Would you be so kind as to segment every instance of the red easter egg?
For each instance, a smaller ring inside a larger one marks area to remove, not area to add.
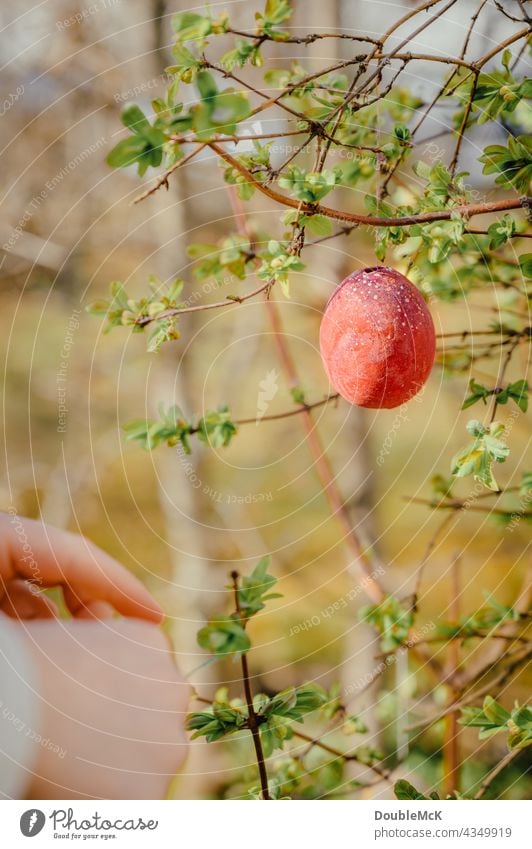
[[[351,274],[341,282],[328,301],[320,326],[320,349],[325,370],[333,387],[349,403],[368,408],[394,408],[414,397],[425,383],[433,367],[435,355],[435,330],[433,321],[422,295],[406,277],[389,267],[373,267]]]

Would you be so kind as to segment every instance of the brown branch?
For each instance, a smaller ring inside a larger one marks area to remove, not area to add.
[[[294,409],[281,413],[263,416],[260,421],[273,421],[288,418],[306,411],[310,411],[325,405],[340,398],[339,393],[335,393],[320,401],[309,404],[303,404]],[[234,423],[238,425],[243,425],[256,423],[260,420],[256,417],[237,420]]]
[[[379,45],[379,41],[368,36],[358,36],[341,33],[311,33],[305,36],[299,37],[288,36],[283,34],[278,36],[261,33],[260,37],[256,35],[258,34],[237,30],[231,27],[226,30],[226,32],[255,41],[269,41],[280,44],[298,44],[309,45],[321,39],[342,39]]]
[[[497,411],[498,399],[498,395],[503,388],[502,384],[504,380],[506,372],[510,364],[514,352],[521,338],[517,337],[512,342],[509,347],[504,359],[501,365],[497,379],[497,382],[494,391],[489,419],[490,424],[494,421]]]
[[[458,136],[453,155],[450,163],[449,170],[452,176],[454,177],[462,144],[465,136],[465,132],[473,107],[474,99],[480,71],[476,70],[473,73],[473,77],[471,90],[461,123],[458,132]]]
[[[167,190],[169,188],[168,177],[173,173],[191,160],[201,152],[207,145],[206,143],[199,143],[197,148],[192,151],[165,171],[155,182],[153,186],[136,197],[132,202],[132,204],[136,204],[155,193],[160,188],[164,185]]]
[[[485,230],[465,230],[463,235],[472,235],[470,236],[479,235],[484,236],[491,235]],[[516,232],[509,236],[509,238],[528,238],[526,239],[532,238],[532,233],[520,233]]]
[[[358,762],[369,768],[383,779],[389,781],[390,771],[381,768],[374,764],[369,764],[360,760],[356,753],[345,753],[316,738],[314,738],[302,732],[293,729],[293,735],[307,742],[311,745],[319,748],[327,752],[335,757],[340,758],[346,761]]]
[[[510,45],[522,38],[527,37],[530,33],[530,27],[526,27],[515,34],[509,37],[483,56],[482,58],[473,64],[476,68],[481,69],[488,61]]]
[[[532,200],[525,197],[465,205],[461,205],[441,210],[398,217],[375,217],[333,209],[319,204],[309,204],[287,197],[257,181],[252,173],[236,159],[220,147],[213,141],[206,143],[226,162],[243,176],[257,190],[276,202],[288,207],[301,210],[308,215],[320,214],[336,220],[368,225],[374,227],[405,226],[409,225],[450,219],[453,214],[459,213],[468,217],[519,208],[525,205]]]
[[[383,769],[375,764],[368,764],[360,759],[356,753],[345,753],[323,742],[321,739],[310,736],[301,731],[292,728],[292,735],[308,743],[307,751],[314,747],[319,748],[338,758],[348,761],[356,762],[371,769],[380,779],[388,781],[392,771]],[[199,702],[211,706],[213,704],[212,700],[200,696],[195,692],[192,697]]]
[[[421,24],[416,30],[400,42],[400,43],[384,61],[387,62],[391,57],[396,57],[405,46],[439,17],[456,3],[458,0],[449,0],[446,6]],[[381,41],[383,45],[393,33],[398,28],[421,11],[428,9],[437,4],[441,0],[428,0],[428,1],[405,15],[392,25],[385,33]],[[353,90],[342,104],[329,116],[329,120],[342,110],[360,94],[358,90]],[[368,86],[373,80],[378,79],[381,73],[381,67],[379,66],[364,83],[363,90],[367,90]]]
[[[483,798],[492,783],[505,768],[516,759],[522,750],[520,749],[512,749],[504,757],[488,774],[482,781],[478,790],[473,798],[476,800]]]
[[[205,61],[204,66],[209,68],[222,74],[223,77],[231,79],[249,91],[269,101],[268,95],[250,84],[233,73],[216,65]],[[306,116],[283,103],[279,102],[280,109],[281,108],[296,118],[305,120]],[[252,110],[249,117],[250,117],[254,114]]]
[[[260,419],[253,417],[242,419],[236,419],[233,423],[238,426],[244,425],[261,423],[265,421],[275,421],[284,419],[299,415],[304,412],[308,412],[326,405],[332,401],[337,401],[341,396],[337,393],[331,395],[320,401],[309,404],[304,403],[296,408],[276,414],[266,415]],[[188,429],[188,432],[191,436],[199,431],[199,426]]]
[[[532,647],[525,650],[520,650],[510,657],[511,662],[493,679],[484,686],[464,696],[460,699],[445,707],[444,709],[433,714],[427,719],[412,724],[406,727],[404,731],[416,731],[422,734],[426,729],[442,719],[450,710],[457,710],[493,691],[496,686],[504,683],[519,666],[527,661],[532,655]],[[494,667],[493,660],[481,672],[476,674],[476,682],[482,679],[484,675],[492,671]],[[462,692],[473,682],[467,681],[462,688]]]
[[[166,310],[152,317],[146,316],[138,320],[136,324],[141,327],[147,326],[154,321],[179,315],[220,308],[242,303],[270,289],[272,285],[272,281],[267,281],[247,294],[240,296],[227,296],[226,300],[192,307],[174,308]]]
[[[384,593],[378,581],[374,576],[366,553],[357,535],[351,525],[348,512],[336,485],[333,470],[314,423],[311,411],[303,404],[301,408],[310,451],[314,459],[314,465],[325,496],[330,505],[333,514],[342,525],[347,542],[354,554],[364,579],[365,589],[372,602],[381,603]],[[292,387],[296,387],[300,385],[295,364],[285,343],[282,327],[275,304],[268,300],[266,306],[275,341],[283,368]],[[249,238],[250,236],[235,193],[230,190],[230,197],[240,231]]]
[[[430,538],[415,574],[415,583],[412,602],[412,611],[417,613],[420,588],[425,568],[436,546],[439,537],[450,523],[453,518],[453,514],[448,514],[438,526]]]
[[[448,713],[446,717],[442,750],[443,772],[443,797],[452,796],[455,792],[460,790],[460,759],[458,737],[459,732],[458,721],[458,712],[455,710]],[[447,664],[446,673],[449,680],[450,688],[447,700],[451,705],[457,699],[458,691],[453,684],[460,662],[460,642],[456,640],[451,640],[448,646]],[[456,554],[451,565],[450,600],[449,608],[451,617],[455,622],[460,620],[460,590],[459,577],[460,555]]]
[[[244,689],[248,712],[248,721],[247,725],[252,735],[256,756],[261,786],[263,800],[270,800],[268,785],[268,780],[258,721],[253,704],[253,696],[251,688],[250,678],[246,652],[241,652],[241,663]],[[238,572],[232,571],[231,576],[233,584],[236,611],[239,617],[242,628],[246,628],[247,620],[243,615],[240,606],[238,587],[238,581],[239,577]]]
[[[454,499],[446,501],[444,500],[437,502],[433,500],[415,497],[404,496],[403,500],[413,503],[426,505],[434,509],[448,509],[457,511],[464,509],[468,512],[473,511],[483,513],[507,516],[514,513],[518,516],[527,518],[532,516],[532,511],[526,511],[520,512],[516,511],[492,508],[485,508],[472,504],[468,504],[468,502]],[[495,491],[491,494],[498,495],[503,493]]]

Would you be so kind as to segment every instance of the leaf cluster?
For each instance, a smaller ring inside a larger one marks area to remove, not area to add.
[[[217,410],[208,412],[199,418],[186,419],[177,405],[173,405],[166,410],[162,404],[159,407],[159,420],[143,419],[135,420],[124,426],[127,441],[138,441],[147,450],[152,450],[162,443],[166,443],[169,447],[173,447],[180,443],[186,454],[191,454],[190,436],[194,434],[202,441],[215,448],[229,445],[230,441],[237,432],[237,425],[232,421],[229,409],[226,405],[219,406]]]
[[[404,644],[407,639],[414,620],[414,615],[412,609],[403,605],[396,597],[389,595],[380,604],[368,605],[362,608],[360,612],[361,619],[372,625],[381,636],[381,647],[384,652],[392,651]]]
[[[497,389],[489,389],[472,378],[469,384],[469,390],[470,394],[464,401],[462,405],[462,409],[466,409],[481,400],[485,405],[488,398],[495,395],[496,405],[506,405],[511,398],[524,413],[528,408],[528,382],[523,379],[510,383],[505,388]]]
[[[466,426],[469,433],[474,436],[474,440],[456,454],[452,461],[451,468],[452,475],[456,477],[465,477],[471,475],[491,490],[498,491],[499,487],[495,479],[492,468],[493,462],[501,463],[505,461],[511,451],[502,438],[505,432],[505,425],[500,422],[494,422],[485,427],[479,420],[470,420]]]
[[[516,702],[514,707],[511,711],[507,710],[492,697],[488,695],[484,700],[482,707],[465,707],[461,709],[462,715],[460,721],[464,726],[480,728],[479,739],[485,739],[502,732],[506,733],[509,749],[521,749],[532,745],[532,708],[528,706],[521,706]]]

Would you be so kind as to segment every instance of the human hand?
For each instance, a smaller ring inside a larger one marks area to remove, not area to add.
[[[137,578],[115,560],[85,538],[9,512],[0,514],[0,610],[15,618],[28,619],[54,617],[58,612],[53,602],[41,593],[39,589],[61,586],[66,604],[73,616],[80,617],[95,616],[102,618],[111,615],[114,610],[126,616],[161,622],[162,610]]]
[[[42,738],[50,741],[50,747],[37,746],[36,761],[28,794],[29,798],[94,798],[149,799],[164,798],[169,782],[184,760],[187,749],[184,720],[190,689],[175,666],[167,640],[159,628],[147,623],[124,619],[103,621],[52,620],[21,623],[20,627],[38,670]]]

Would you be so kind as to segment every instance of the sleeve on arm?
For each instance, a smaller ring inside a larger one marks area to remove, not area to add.
[[[20,632],[21,626],[0,614],[0,799],[24,799],[26,789],[30,781],[38,750],[35,741],[39,739],[39,727],[40,721],[38,700],[35,694],[36,672],[28,649]]]

